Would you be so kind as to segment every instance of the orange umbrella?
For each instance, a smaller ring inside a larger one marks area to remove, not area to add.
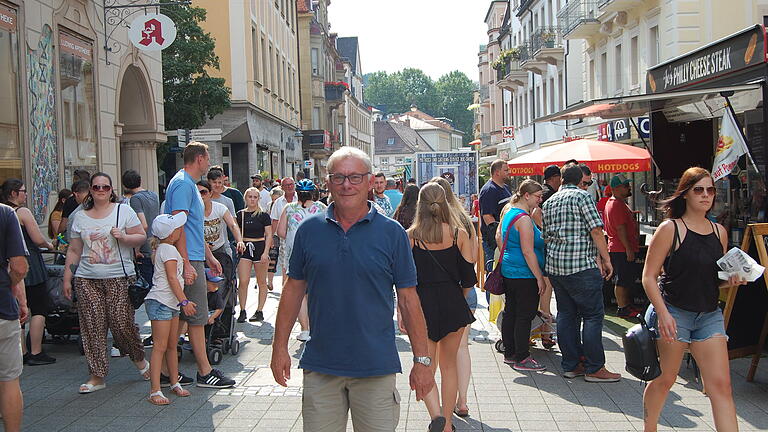
[[[650,170],[651,164],[651,157],[647,149],[617,143],[587,139],[581,139],[542,148],[508,161],[511,176],[543,175],[544,169],[549,165],[555,164],[561,166],[568,160],[573,159],[585,164],[595,173],[608,173],[641,172]]]
[[[478,146],[480,145],[482,141],[479,138],[468,143],[469,146]]]

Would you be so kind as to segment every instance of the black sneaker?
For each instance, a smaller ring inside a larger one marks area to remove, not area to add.
[[[262,311],[256,311],[253,316],[248,320],[251,322],[259,322],[264,321],[264,315]]]
[[[209,374],[201,376],[198,371],[197,376],[197,387],[212,388],[229,388],[233,387],[236,383],[235,381],[229,378],[224,376],[220,370],[213,368]]]
[[[145,347],[149,347],[153,346],[153,339],[151,335],[149,336],[143,340],[143,346]]]
[[[179,374],[178,383],[184,386],[190,385],[194,382],[193,378],[187,376],[180,372]],[[171,383],[169,377],[161,373],[160,378],[160,386],[164,388],[170,387]]]
[[[237,320],[238,323],[245,323],[247,320],[247,314],[245,310],[241,310]]]
[[[43,352],[34,355],[30,354],[27,360],[27,364],[30,366],[48,365],[56,362],[55,358],[49,356]]]
[[[25,366],[28,362],[31,355],[30,353],[26,353],[24,354],[23,355],[23,363]]]

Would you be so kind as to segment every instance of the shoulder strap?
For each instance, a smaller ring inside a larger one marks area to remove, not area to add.
[[[422,248],[427,251],[427,252],[430,256],[432,259],[445,274],[455,283],[456,283],[459,288],[463,288],[459,280],[454,279],[444,266],[441,264],[427,247],[425,243],[423,241],[419,240],[421,244],[420,248]]]
[[[457,244],[458,230],[458,226],[454,231],[453,242],[453,246],[456,246]]]
[[[678,225],[674,219],[671,219],[672,222],[674,227],[674,231],[673,242],[669,253],[668,256],[671,256],[672,254],[680,244],[679,233]]]
[[[128,276],[125,267],[121,252],[120,243],[119,245],[119,240],[116,239],[118,253],[122,268],[124,272],[125,277],[127,278]],[[119,224],[120,208],[121,204],[120,203],[116,203],[117,207],[117,214],[115,227],[119,229]]]
[[[708,218],[708,220],[712,226],[714,233],[716,236],[719,241],[720,239],[720,237],[719,230],[715,224],[710,220]]]

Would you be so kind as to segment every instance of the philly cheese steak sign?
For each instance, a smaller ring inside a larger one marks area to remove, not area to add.
[[[713,43],[690,53],[649,69],[647,73],[647,93],[658,93],[678,89],[740,70],[744,68],[766,62],[766,39],[765,28],[761,25],[757,25],[727,38]]]

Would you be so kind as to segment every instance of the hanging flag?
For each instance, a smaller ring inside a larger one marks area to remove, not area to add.
[[[728,175],[736,165],[740,157],[748,152],[747,147],[742,134],[738,127],[730,109],[726,107],[722,120],[718,142],[715,150],[714,163],[712,171],[712,175],[715,181],[716,181]]]

